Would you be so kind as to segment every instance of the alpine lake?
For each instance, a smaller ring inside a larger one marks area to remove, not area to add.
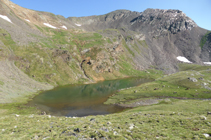
[[[63,116],[72,117],[74,116],[79,117],[91,115],[101,115],[115,113],[120,112],[128,108],[126,108],[116,105],[105,105],[104,103],[108,98],[114,94],[119,90],[132,87],[137,86],[144,83],[152,81],[152,79],[147,79],[135,77],[136,78],[127,78],[114,80],[104,81],[92,84],[71,85],[60,87],[58,87],[48,91],[45,91],[34,97],[28,104],[30,106],[35,106],[39,109],[48,113],[49,114],[56,116]]]

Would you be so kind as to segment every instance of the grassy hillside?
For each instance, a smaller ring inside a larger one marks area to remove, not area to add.
[[[48,37],[43,38],[35,35],[33,36],[41,40],[36,43],[31,43],[25,46],[20,46],[15,42],[14,42],[9,33],[5,30],[1,29],[2,35],[0,39],[5,44],[4,52],[5,58],[9,58],[9,54],[13,56],[12,60],[14,61],[16,66],[33,79],[40,82],[45,82],[55,86],[62,85],[77,83],[92,82],[97,81],[101,79],[112,79],[124,77],[129,76],[139,76],[141,72],[135,69],[133,59],[136,50],[128,47],[123,37],[113,40],[112,38],[115,36],[108,37],[104,37],[98,33],[90,33],[78,30],[63,30],[59,29],[57,30],[46,27],[42,27],[36,26],[41,32]]]
[[[128,104],[128,106],[136,106],[137,103],[140,103],[150,101],[151,98],[156,99],[168,98],[185,99],[207,99],[207,98],[211,99],[211,92],[210,87],[211,81],[211,74],[210,70],[211,66],[202,66],[191,64],[179,64],[181,71],[177,73],[169,75],[165,75],[158,78],[153,82],[143,84],[137,87],[133,87],[129,89],[120,91],[110,98],[109,99],[106,103],[107,104]]]

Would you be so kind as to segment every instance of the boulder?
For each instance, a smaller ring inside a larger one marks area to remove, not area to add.
[[[80,52],[82,53],[80,54],[84,54],[90,51],[92,49],[89,48],[87,49],[86,49]]]
[[[188,79],[192,82],[197,82],[198,80],[197,79],[192,77],[188,77]]]

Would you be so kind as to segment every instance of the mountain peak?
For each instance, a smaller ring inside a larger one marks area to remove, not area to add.
[[[148,8],[150,9],[147,9],[143,12],[142,12],[140,16],[134,20],[133,20],[131,24],[140,23],[148,24],[154,27],[156,26],[160,31],[168,30],[169,31],[172,33],[176,33],[180,31],[189,30],[190,30],[194,27],[197,27],[197,25],[194,21],[181,11],[179,10],[172,10],[152,9]]]

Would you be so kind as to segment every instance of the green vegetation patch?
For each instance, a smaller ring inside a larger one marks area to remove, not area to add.
[[[145,40],[141,40],[139,41],[138,39],[138,43],[143,46],[143,47],[148,48],[148,46]]]
[[[33,114],[37,114],[41,113],[40,110],[36,109],[36,107],[30,107],[21,103],[9,103],[7,104],[0,104],[0,113],[2,109],[3,110],[4,110],[4,112],[2,111],[1,115],[0,116],[7,115],[21,114],[24,115]]]
[[[201,49],[207,41],[207,36],[208,38],[209,33],[211,33],[209,30],[201,39],[200,44]]]
[[[109,104],[117,104],[115,103],[122,104],[127,104],[127,102],[131,102],[132,99],[134,103],[135,101],[135,99],[150,98],[169,98],[184,99],[189,98],[194,99],[192,98],[200,99],[211,98],[211,91],[204,89],[189,89],[185,87],[180,86],[168,83],[169,82],[154,81],[156,82],[152,82],[140,85],[139,87],[135,87],[125,90],[123,90],[115,94],[116,95],[111,97],[104,103]]]
[[[102,46],[105,42],[105,40],[101,37],[103,36],[97,33],[80,33],[78,34],[73,34],[73,41],[78,47],[83,48],[88,48],[96,46]]]
[[[112,44],[112,42],[110,38],[108,38],[107,41],[109,44]]]
[[[69,32],[67,32],[62,30],[55,30],[53,31],[54,35],[52,37],[53,41],[59,44],[68,44],[67,38],[71,35],[67,33]]]
[[[4,44],[6,46],[10,48],[14,48],[16,45],[16,43],[12,40],[11,36],[8,32],[3,29],[0,28],[0,39]]]
[[[211,69],[211,66],[203,66],[195,64],[189,64],[181,63],[179,64],[178,64],[180,72],[181,71],[188,71],[186,70],[194,71],[192,70],[197,71],[201,71]]]
[[[42,32],[43,32],[43,29],[40,27],[36,25],[35,25],[37,28],[38,29]]]
[[[0,85],[4,85],[4,82],[2,81],[0,81]]]

